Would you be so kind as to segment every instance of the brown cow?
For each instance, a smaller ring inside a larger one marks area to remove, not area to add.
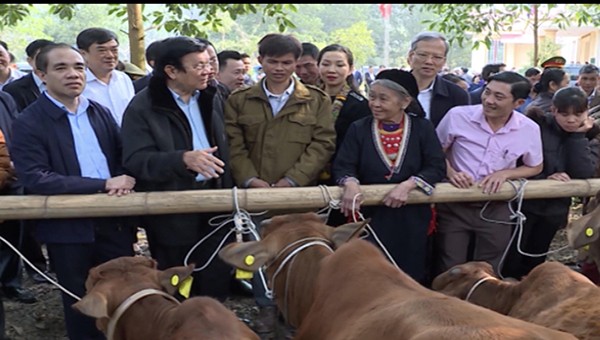
[[[537,266],[526,276],[520,281],[503,281],[496,277],[490,264],[486,262],[471,262],[455,266],[435,278],[432,284],[432,288],[450,296],[457,297],[506,315],[573,334],[580,339],[600,339],[600,289],[596,286],[589,279],[558,262],[545,262]]]
[[[175,267],[163,271],[157,270],[156,261],[148,258],[135,256],[113,259],[90,270],[86,283],[87,294],[72,307],[84,314],[96,318],[97,327],[111,340],[148,340],[152,339],[163,340],[201,339],[220,340],[240,339],[249,340],[259,340],[258,336],[231,311],[215,299],[207,297],[195,297],[187,299],[180,303],[172,295],[192,273],[194,265]]]
[[[369,242],[355,237],[366,223],[353,223],[333,228],[324,224],[315,213],[276,216],[263,228],[263,240],[229,244],[218,253],[222,259],[233,266],[248,271],[257,271],[261,266],[266,265],[266,274],[278,306],[289,323],[297,327],[296,340],[334,340],[397,339],[404,340],[489,339],[576,339],[572,335],[515,319],[443,294],[427,289],[393,266],[376,246]]]

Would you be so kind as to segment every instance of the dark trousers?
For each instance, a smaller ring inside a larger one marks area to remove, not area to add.
[[[521,238],[520,249],[524,252],[533,255],[546,253],[558,229],[566,224],[568,218],[563,215],[550,215],[546,216],[529,212],[523,211],[527,220],[523,223],[523,229]],[[528,274],[532,269],[546,260],[546,256],[541,256],[533,257],[524,255],[518,252],[517,246],[518,238],[518,233],[511,244],[502,268],[502,274],[506,277],[512,277],[520,280],[523,276]]]
[[[490,222],[481,218],[480,214],[485,203],[436,203],[438,225],[434,241],[435,245],[436,267],[433,275],[439,275],[454,266],[467,262],[471,257],[473,261],[485,261],[491,263],[497,273],[499,264],[509,242],[512,230],[511,225],[507,224],[510,220],[510,212],[507,202],[490,202],[483,212],[483,217],[488,220],[501,221],[505,223]],[[474,244],[472,258],[468,253],[470,243],[473,238]]]
[[[41,271],[46,271],[49,269],[48,267],[46,258],[43,253],[41,243],[36,239],[35,234],[35,222],[31,220],[21,220],[22,232],[22,237],[21,250],[24,256],[34,265]],[[35,272],[29,265],[25,265],[25,268],[29,274]]]
[[[230,295],[231,289],[232,267],[221,260],[217,254],[219,245],[229,230],[229,226],[224,226],[195,248],[193,252],[189,256],[187,264],[195,264],[196,270],[192,275],[193,279],[190,296],[209,296],[217,299],[223,301]],[[191,250],[194,244],[182,245],[166,245],[157,240],[152,237],[152,233],[147,231],[150,252],[152,257],[158,262],[158,268],[161,270],[177,266],[183,266],[185,257]],[[214,227],[206,225],[203,228],[202,238],[212,232]],[[224,243],[224,245],[229,243],[235,239],[231,234]],[[198,270],[205,266],[208,261],[211,261],[204,269]]]
[[[0,282],[3,287],[9,287],[20,288],[22,284],[21,274],[22,270],[22,260],[16,252],[3,242],[0,242]],[[20,221],[18,220],[7,220],[0,224],[0,236],[10,243],[16,248],[20,250],[22,237]]]
[[[95,243],[73,244],[47,243],[47,248],[49,256],[53,264],[59,284],[78,297],[84,296],[86,292],[85,283],[90,269],[109,260],[123,256],[134,256],[131,230],[119,229],[104,225],[96,227]],[[78,312],[71,306],[77,301],[69,295],[63,292],[62,296],[64,317],[69,340],[76,340],[105,339],[104,335],[97,329],[94,319]]]
[[[5,331],[5,313],[3,301],[0,298],[0,340],[4,340],[6,336]]]

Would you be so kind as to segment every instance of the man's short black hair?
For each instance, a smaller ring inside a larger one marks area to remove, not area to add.
[[[234,50],[223,50],[217,54],[218,59],[219,63],[219,72],[227,66],[227,60],[231,59],[236,60],[242,60],[242,55],[238,52]]]
[[[103,44],[115,39],[118,45],[118,39],[116,34],[108,29],[102,28],[97,28],[89,28],[82,31],[77,35],[76,40],[77,47],[82,50],[89,51],[90,46],[95,43],[98,44]]]
[[[311,56],[314,60],[317,60],[320,52],[318,47],[312,43],[308,42],[303,42],[302,45],[302,52],[301,56],[305,56],[307,55]]]
[[[600,69],[596,66],[592,64],[587,64],[583,66],[582,66],[579,71],[579,75],[585,74],[596,73],[600,73]]]
[[[28,44],[25,50],[26,53],[29,58],[33,58],[40,50],[46,46],[53,44],[54,44],[54,42],[46,39],[37,39]]]
[[[535,67],[530,67],[532,68],[527,69],[524,74],[526,77],[530,77],[535,76],[542,73],[541,70]]]
[[[161,40],[156,40],[152,42],[146,47],[145,53],[145,57],[147,61],[155,61],[159,50]]]

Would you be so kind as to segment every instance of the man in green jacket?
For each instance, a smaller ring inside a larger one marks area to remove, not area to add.
[[[330,98],[321,90],[311,85],[305,85],[292,77],[302,50],[301,42],[291,35],[269,34],[260,39],[258,60],[265,73],[265,77],[255,85],[234,91],[227,100],[225,107],[225,127],[230,147],[230,165],[235,184],[244,188],[289,187],[316,185],[319,174],[330,159],[335,149],[335,135]],[[256,280],[253,286],[257,304],[260,308],[259,316],[254,323],[254,328],[257,333],[272,333],[274,329],[276,310],[272,301],[266,298],[260,280]]]

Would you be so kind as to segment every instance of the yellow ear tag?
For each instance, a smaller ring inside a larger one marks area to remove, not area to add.
[[[236,269],[235,277],[239,280],[246,279],[250,279],[253,277],[253,273],[252,272],[239,269]]]
[[[588,227],[585,232],[586,236],[588,237],[592,237],[594,233],[594,232],[593,228],[589,227]]]
[[[255,261],[255,257],[252,255],[247,255],[244,260],[244,263],[248,266],[249,266],[253,265]]]
[[[181,284],[178,289],[179,294],[186,298],[189,298],[191,290],[191,286],[193,281],[193,277],[189,276],[181,282]]]
[[[178,274],[177,276],[176,274],[172,276],[171,281],[171,285],[175,287],[179,284],[179,279]]]

